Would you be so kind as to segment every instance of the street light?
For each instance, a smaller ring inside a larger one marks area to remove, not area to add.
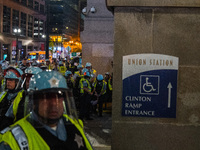
[[[17,62],[19,60],[18,55],[19,55],[18,52],[19,54],[18,49],[18,37],[20,36],[21,30],[20,28],[16,28],[15,27],[14,32],[16,36],[16,60]]]
[[[46,38],[46,34],[45,36],[43,33],[42,38]]]

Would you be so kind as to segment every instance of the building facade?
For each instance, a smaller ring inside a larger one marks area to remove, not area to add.
[[[0,55],[0,59],[3,60],[7,57],[7,60],[16,60],[16,50],[18,46],[18,58],[21,59],[27,56],[28,55],[28,51],[41,50],[45,50],[45,40],[43,37],[45,34],[45,23],[46,19],[45,12],[45,0],[0,0],[0,45],[1,49]],[[15,33],[15,29],[20,29],[21,33]]]
[[[80,44],[80,30],[83,29],[83,19],[81,19],[80,15],[81,15],[80,11],[83,6],[84,8],[85,1],[77,0],[50,0],[49,3],[49,15],[48,13],[49,19],[48,28],[50,40],[49,41],[49,49],[52,50],[53,54],[53,58],[57,58],[63,51],[65,54],[65,56],[68,55],[73,48],[75,44],[76,43]]]
[[[97,70],[97,73],[103,74],[106,72],[112,72],[112,66],[114,51],[113,42],[114,44],[114,21],[113,14],[109,11],[107,9],[106,4],[104,0],[87,0],[87,7],[85,7],[82,11],[85,17],[84,22],[84,29],[81,33],[82,52],[83,64],[84,65],[88,62],[92,63],[93,68]]]

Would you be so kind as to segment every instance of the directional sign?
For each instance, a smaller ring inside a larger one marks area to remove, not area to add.
[[[150,117],[155,117],[176,118],[176,108],[177,86],[178,62],[178,58],[173,56],[164,55],[156,54],[137,54],[131,55],[123,56],[123,69],[122,73],[123,87],[122,115],[125,116]]]

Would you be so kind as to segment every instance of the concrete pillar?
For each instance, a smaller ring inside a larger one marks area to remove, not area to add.
[[[200,48],[199,44],[200,38],[199,34],[200,30],[199,26],[200,22],[200,1],[198,0],[146,0],[107,0],[107,5],[114,13],[114,65],[113,80],[112,127],[112,150],[171,150],[195,150],[200,148],[199,136],[200,134],[200,83],[199,77],[200,73]],[[176,106],[176,118],[146,117],[134,117],[122,116],[122,92],[123,88],[122,79],[122,61],[123,56],[142,53],[159,54],[174,56],[179,58],[178,82]]]

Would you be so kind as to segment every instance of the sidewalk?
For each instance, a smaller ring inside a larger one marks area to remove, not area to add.
[[[111,150],[111,129],[112,121],[111,112],[105,112],[104,110],[103,115],[103,117],[93,116],[91,117],[95,119],[93,120],[88,120],[84,122],[84,126],[86,134],[92,145],[95,150]]]

